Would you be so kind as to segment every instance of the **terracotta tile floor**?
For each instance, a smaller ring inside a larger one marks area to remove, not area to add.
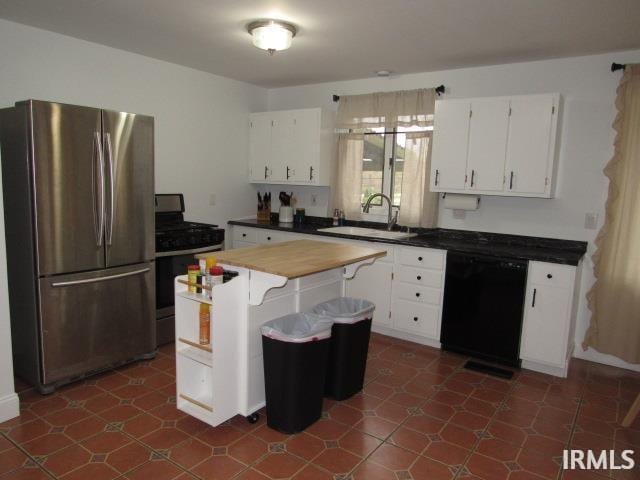
[[[214,429],[176,410],[175,397],[173,345],[163,347],[153,361],[134,364],[63,388],[46,398],[19,384],[22,414],[19,418],[0,424],[0,479],[172,479],[255,480],[289,478],[299,480],[347,479],[352,480],[399,480],[482,479],[491,480],[576,479],[640,479],[640,467],[630,470],[561,473],[559,462],[564,448],[640,449],[640,420],[627,430],[618,425],[640,388],[640,374],[574,359],[568,380],[522,370],[511,382],[461,369],[466,358],[378,335],[373,335],[364,392],[342,402],[325,401],[323,418],[303,433],[290,436],[268,429],[263,418],[253,426],[239,416]]]

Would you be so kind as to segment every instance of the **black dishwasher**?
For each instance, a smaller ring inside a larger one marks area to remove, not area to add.
[[[441,342],[444,349],[458,352],[491,361],[513,366],[520,366],[519,352],[527,276],[527,262],[513,259],[493,257],[485,255],[448,252],[447,257],[441,337]]]

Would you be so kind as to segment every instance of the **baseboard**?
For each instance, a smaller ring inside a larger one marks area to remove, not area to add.
[[[548,365],[543,363],[535,362],[523,359],[522,361],[521,368],[538,372],[558,377],[566,378],[567,374],[568,362],[565,367],[561,367]]]
[[[11,419],[19,416],[19,399],[17,393],[11,393],[0,398],[0,423]]]
[[[442,347],[439,341],[418,335],[402,332],[398,330],[383,326],[374,324],[372,327],[373,332],[399,339],[405,340],[439,349]]]

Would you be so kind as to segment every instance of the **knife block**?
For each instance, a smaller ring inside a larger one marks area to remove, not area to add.
[[[269,207],[268,209],[264,209],[260,210],[257,211],[257,221],[261,223],[270,223],[271,217],[271,211]]]

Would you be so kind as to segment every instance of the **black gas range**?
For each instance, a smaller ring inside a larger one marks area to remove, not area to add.
[[[185,274],[189,265],[197,263],[194,257],[196,253],[216,252],[223,249],[225,230],[215,225],[188,221],[184,221],[184,199],[183,194],[156,194],[156,304],[157,338],[158,345],[166,344],[174,340],[174,280],[176,276]]]

